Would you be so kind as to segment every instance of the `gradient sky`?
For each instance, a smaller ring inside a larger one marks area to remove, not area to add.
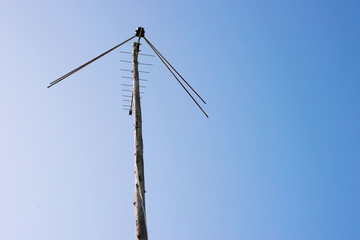
[[[137,26],[144,26],[147,37],[207,102],[204,108],[211,118],[206,119],[158,59],[149,57],[139,60],[155,65],[141,68],[150,72],[142,102],[147,215],[149,239],[182,240],[186,239],[307,240],[360,240],[360,124],[360,66],[360,1],[286,1],[282,0],[266,1],[81,1],[1,0],[0,6],[0,240],[98,240],[135,239],[134,210],[133,118],[122,109],[122,83],[126,82],[120,69],[131,67],[119,60],[130,60],[130,56],[118,52],[131,50],[130,42],[50,89],[45,88],[50,82],[133,35]],[[151,49],[143,42],[142,53],[151,53]]]

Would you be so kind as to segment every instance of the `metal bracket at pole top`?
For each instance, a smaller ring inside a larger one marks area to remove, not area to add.
[[[144,37],[145,35],[145,31],[143,27],[137,27],[136,31],[135,32],[135,36],[140,37]]]

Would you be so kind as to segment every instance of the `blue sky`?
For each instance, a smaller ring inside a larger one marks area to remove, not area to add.
[[[17,240],[134,239],[133,119],[122,108],[122,69],[131,67],[120,61],[130,57],[116,50],[50,89],[45,88],[50,82],[133,35],[137,26],[144,26],[147,37],[207,102],[204,108],[211,118],[206,119],[157,58],[139,59],[155,65],[142,68],[151,72],[142,101],[147,216],[149,239],[245,239],[249,240],[322,239],[359,239],[360,194],[359,189],[360,152],[359,67],[360,58],[359,5],[356,1],[159,1],[1,1],[0,6],[0,117],[0,239]],[[131,42],[118,50],[131,51]],[[145,43],[142,47],[143,53],[152,53]]]

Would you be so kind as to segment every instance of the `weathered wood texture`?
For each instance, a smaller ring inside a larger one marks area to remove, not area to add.
[[[136,240],[148,240],[147,231],[146,219],[145,200],[145,179],[144,174],[143,151],[142,126],[141,108],[140,99],[139,83],[138,62],[139,44],[135,42],[133,44],[133,61],[132,65],[133,79],[133,92],[134,114],[134,130],[135,152],[135,204],[135,216],[136,236]]]

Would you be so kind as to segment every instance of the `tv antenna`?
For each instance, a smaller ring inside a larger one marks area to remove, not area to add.
[[[207,118],[209,117],[203,109],[195,99],[191,93],[192,92],[205,104],[207,103],[200,96],[191,86],[169,62],[157,49],[145,36],[145,31],[143,27],[138,27],[135,32],[135,35],[89,61],[71,71],[52,82],[51,82],[47,88],[49,88],[57,84],[66,78],[92,63],[111,52],[124,44],[137,37],[137,41],[133,43],[132,53],[128,52],[121,52],[132,54],[132,70],[128,70],[132,72],[132,85],[131,96],[125,96],[130,98],[129,115],[132,115],[132,111],[134,110],[134,123],[135,157],[134,161],[135,163],[135,200],[134,204],[135,208],[135,216],[136,240],[148,240],[148,236],[146,220],[145,199],[145,180],[144,175],[143,152],[142,124],[140,88],[139,77],[138,64],[139,66],[138,55],[142,55],[153,56],[151,55],[140,53],[140,41],[142,37],[150,47],[190,97]],[[190,90],[190,91],[185,87],[187,86]]]

